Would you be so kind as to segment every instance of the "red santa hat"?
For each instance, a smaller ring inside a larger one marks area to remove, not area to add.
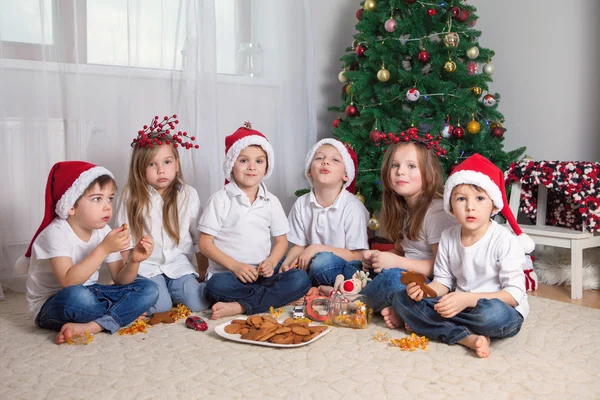
[[[517,223],[513,214],[508,205],[505,188],[504,174],[499,168],[486,158],[478,154],[474,154],[465,160],[453,170],[445,184],[444,195],[444,208],[450,214],[450,200],[452,191],[455,186],[463,184],[470,184],[479,186],[485,191],[492,201],[494,205],[506,220],[508,224],[518,237],[525,253],[531,253],[535,247],[535,243],[528,235],[524,234]]]
[[[15,268],[23,274],[27,273],[33,244],[38,235],[57,217],[63,219],[67,219],[69,211],[73,208],[75,203],[94,180],[101,176],[107,175],[114,178],[111,172],[103,167],[81,161],[63,161],[55,164],[50,171],[47,182],[45,196],[45,208],[43,221],[34,236],[24,257],[20,257],[17,261]]]
[[[305,176],[312,188],[313,184],[312,176],[309,176],[311,165],[314,157],[319,148],[324,145],[331,145],[341,154],[344,163],[345,170],[348,180],[344,183],[343,187],[347,189],[350,193],[355,193],[356,177],[356,172],[358,168],[358,162],[356,154],[349,144],[340,141],[332,138],[326,138],[328,139],[323,139],[315,144],[308,152],[305,161]]]
[[[244,126],[239,128],[232,134],[226,137],[225,142],[225,152],[226,154],[223,166],[226,182],[232,179],[232,169],[241,151],[247,147],[253,145],[258,145],[264,150],[267,155],[268,167],[264,179],[268,179],[272,173],[274,165],[274,154],[273,149],[266,137],[258,131],[251,128],[250,122],[246,122]]]

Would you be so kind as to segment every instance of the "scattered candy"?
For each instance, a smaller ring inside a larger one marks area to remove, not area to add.
[[[93,339],[93,335],[88,332],[83,332],[82,334],[78,334],[73,336],[72,338],[66,339],[66,343],[70,344],[71,345],[86,345],[90,343]]]

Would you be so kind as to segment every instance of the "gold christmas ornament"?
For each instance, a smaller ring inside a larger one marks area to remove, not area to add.
[[[444,36],[443,41],[445,46],[448,47],[456,48],[458,46],[459,42],[459,35],[456,33],[450,32]]]
[[[347,84],[345,87],[344,92],[345,90],[346,95],[349,95],[350,94],[351,84]]]
[[[470,134],[477,134],[480,130],[480,124],[476,121],[474,119],[467,124],[467,129]]]
[[[476,86],[472,88],[472,91],[475,95],[480,96],[482,94],[482,90],[481,88]]]
[[[390,72],[386,69],[382,67],[378,72],[377,75],[377,79],[382,82],[387,82],[390,78]]]
[[[357,194],[355,196],[360,202],[364,204],[365,203],[365,199],[363,195],[359,192],[357,192]]]
[[[345,69],[338,74],[338,80],[342,83],[346,83],[348,80],[346,76],[345,75]]]
[[[380,226],[380,222],[378,220],[375,216],[372,216],[369,221],[368,224],[368,228],[374,231],[378,230]]]
[[[364,3],[364,9],[368,10],[369,11],[373,11],[376,9],[377,5],[376,1],[374,0],[366,0]]]
[[[477,58],[479,55],[479,48],[475,46],[473,46],[467,50],[466,54],[468,58],[473,59]]]
[[[490,124],[490,130],[498,127],[501,128],[502,128],[502,124],[498,122],[494,122]]]
[[[456,69],[456,64],[454,61],[450,60],[444,64],[444,70],[447,72],[454,72]]]

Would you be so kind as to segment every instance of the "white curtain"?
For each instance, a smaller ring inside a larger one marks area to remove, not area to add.
[[[223,185],[224,138],[248,120],[269,139],[274,148],[276,160],[273,177],[265,183],[279,197],[287,212],[295,200],[294,190],[307,186],[303,176],[304,156],[317,137],[313,95],[311,22],[308,1],[282,0],[21,0],[0,3],[0,133],[2,139],[2,166],[3,189],[0,193],[0,299],[3,287],[24,292],[25,276],[16,276],[13,267],[15,260],[24,253],[43,216],[45,183],[50,166],[60,160],[83,160],[102,165],[114,172],[120,190],[126,183],[131,141],[138,130],[155,116],[178,114],[179,128],[195,136],[199,150],[181,152],[184,177],[199,193],[203,203]],[[24,14],[27,24],[17,22]]]

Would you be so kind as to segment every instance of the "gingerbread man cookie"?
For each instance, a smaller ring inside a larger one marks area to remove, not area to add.
[[[423,274],[410,270],[406,272],[402,272],[401,282],[406,285],[412,282],[414,282],[419,285],[419,286],[424,293],[426,297],[437,297],[437,293],[426,284],[426,278]]]

